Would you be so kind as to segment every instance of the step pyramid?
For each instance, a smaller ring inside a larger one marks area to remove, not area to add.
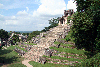
[[[61,36],[65,34],[69,34],[67,33],[68,31],[66,28],[69,26],[70,29],[70,26],[68,25],[64,25],[62,26],[60,25],[53,28],[50,28],[48,32],[47,30],[47,36],[46,34],[45,38],[40,38],[40,42],[38,43],[36,44],[38,45],[34,45],[32,49],[25,54],[24,55],[23,57],[25,57],[25,59],[32,60],[38,62],[39,61],[39,57],[43,56],[45,52],[45,48],[46,49],[52,46],[55,41],[59,38],[64,38]],[[67,35],[65,35],[65,36],[66,36]]]

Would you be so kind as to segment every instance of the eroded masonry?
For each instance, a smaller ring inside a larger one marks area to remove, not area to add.
[[[35,36],[37,37],[33,37],[32,42],[38,45],[34,45],[27,53],[24,54],[26,55],[22,56],[29,60],[32,60],[36,62],[40,62],[44,64],[46,62],[46,58],[41,57],[44,55],[48,56],[52,56],[55,51],[56,50],[52,50],[48,48],[54,46],[52,47],[57,47],[60,45],[55,45],[54,42],[57,41],[61,42],[59,41],[64,42],[62,41],[61,40],[61,39],[66,37],[66,36],[70,30],[71,25],[72,27],[72,23],[71,19],[69,24],[65,24],[67,23],[67,17],[72,15],[74,13],[73,9],[68,9],[70,10],[64,10],[64,16],[63,16],[59,19],[59,23],[58,26],[54,27],[50,29],[48,29],[50,30],[42,33],[40,33],[40,35]]]

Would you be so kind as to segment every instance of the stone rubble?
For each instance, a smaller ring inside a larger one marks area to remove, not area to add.
[[[25,54],[25,51],[22,50],[16,47],[15,47],[14,51],[20,54],[17,54],[21,56]]]
[[[49,49],[49,47],[56,45],[54,43],[55,41],[59,41],[61,38],[65,38],[68,33],[70,30],[70,26],[68,27],[68,25],[63,25],[65,26],[59,25],[59,26],[52,28],[48,31],[46,32],[40,33],[40,35],[36,35],[38,36],[32,38],[33,43],[37,44],[38,45],[34,45],[28,52],[23,55],[24,58],[25,56],[25,59],[32,60],[36,62],[38,62],[44,64],[45,64],[46,60],[43,56],[42,58],[43,55],[51,57],[52,56],[56,56],[54,55],[58,56],[58,54],[53,54],[56,53],[61,53],[61,52],[54,50]],[[66,57],[66,56],[59,54],[59,57]],[[60,45],[55,46],[59,48]],[[64,42],[62,41],[59,42],[65,43],[65,40]],[[51,63],[53,62],[51,61],[47,61]],[[68,29],[66,28],[67,26],[68,28]],[[60,62],[61,61],[57,62],[60,63]]]

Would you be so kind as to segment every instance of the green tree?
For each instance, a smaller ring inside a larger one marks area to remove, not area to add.
[[[0,38],[4,39],[5,38],[9,38],[8,32],[2,29],[0,29]]]
[[[18,35],[14,35],[12,38],[13,43],[19,42],[20,40],[19,41],[19,36]]]
[[[59,19],[60,17],[56,18],[54,18],[50,20],[48,20],[50,25],[51,26],[45,27],[46,28],[41,31],[44,32],[49,31],[49,29],[57,26],[58,26]]]
[[[2,29],[0,29],[0,36],[1,40],[3,40],[7,41],[9,37],[8,32]],[[1,45],[0,49],[2,47]],[[2,44],[3,44],[3,43],[2,42]]]
[[[67,23],[70,23],[71,17],[71,16],[66,17],[68,18],[67,21]]]
[[[100,53],[97,53],[97,54],[92,57],[92,58],[84,60],[81,64],[75,64],[77,65],[73,67],[100,67]]]
[[[29,33],[29,35],[27,39],[27,41],[31,40],[31,39],[37,35],[38,35],[42,32],[40,31],[34,31],[31,33]]]
[[[72,18],[73,22],[73,25],[71,29],[72,29],[73,33],[72,32],[72,37],[76,38],[75,39],[74,41],[76,46],[81,49],[81,48],[85,48],[85,50],[89,51],[93,54],[90,55],[92,55],[100,51],[100,18],[99,20],[100,16],[100,1],[88,1],[90,0],[86,1],[80,0],[76,0],[77,6],[77,11],[74,15],[73,13],[73,20]]]
[[[15,32],[15,34],[22,34],[19,32]]]
[[[59,20],[60,17],[56,18],[54,18],[50,20],[48,20],[51,27],[55,27],[58,26]]]
[[[29,35],[29,33],[24,33],[21,35],[25,35],[23,36],[28,35]]]
[[[12,33],[12,31],[8,32],[8,33],[9,37]]]

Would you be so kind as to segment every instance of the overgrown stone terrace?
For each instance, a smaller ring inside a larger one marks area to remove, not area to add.
[[[15,47],[14,51],[18,53],[19,53],[20,56],[24,55],[25,53],[26,52],[22,50],[16,47]]]
[[[16,52],[21,56],[22,56],[28,51],[34,46],[32,45],[31,45],[23,43],[19,43],[18,42],[18,47],[14,47],[16,48],[13,50]],[[18,48],[19,47],[25,49],[25,51],[20,49]]]
[[[39,58],[39,56],[47,55],[45,54],[47,49],[52,46],[57,46],[53,43],[56,41],[59,41],[59,38],[65,38],[65,37],[68,33],[70,30],[70,25],[65,25],[63,26],[59,25],[59,26],[52,28],[48,31],[46,32],[44,32],[39,35],[37,35],[36,39],[34,36],[32,40],[33,42],[34,43],[38,45],[36,45],[28,52],[23,56],[26,58],[32,60],[34,60],[34,57],[36,58],[35,59],[40,59]],[[53,53],[54,52],[49,53],[51,52],[46,53],[49,54]],[[65,27],[69,26],[68,27],[68,28]],[[35,56],[36,56],[37,54],[37,58]]]
[[[27,52],[21,56],[26,57],[24,58],[30,60],[41,63],[43,64],[47,62],[48,63],[60,64],[65,65],[74,65],[71,63],[79,63],[81,62],[75,61],[70,61],[66,60],[54,59],[50,58],[50,57],[55,56],[67,58],[81,59],[83,58],[77,56],[81,56],[77,54],[73,54],[64,52],[60,52],[56,50],[48,48],[50,47],[54,47],[58,48],[60,47],[65,48],[69,48],[73,49],[75,48],[75,44],[71,42],[67,42],[63,40],[60,39],[65,38],[66,34],[67,35],[70,30],[71,23],[70,25],[66,25],[62,26],[61,25],[50,29],[49,31],[41,33],[42,34],[35,36],[37,37],[33,37],[32,41],[30,42],[38,45],[35,45],[31,46],[33,45],[24,44],[24,43],[22,44],[20,43],[19,47],[21,47],[28,51],[29,52]],[[72,47],[68,46],[66,46],[59,44],[54,44],[54,42],[55,42],[57,41],[64,44],[68,44],[72,45]],[[44,55],[47,56],[49,57],[44,57],[43,57]],[[70,55],[75,55],[73,56],[68,56]],[[15,50],[17,51],[16,48]]]

